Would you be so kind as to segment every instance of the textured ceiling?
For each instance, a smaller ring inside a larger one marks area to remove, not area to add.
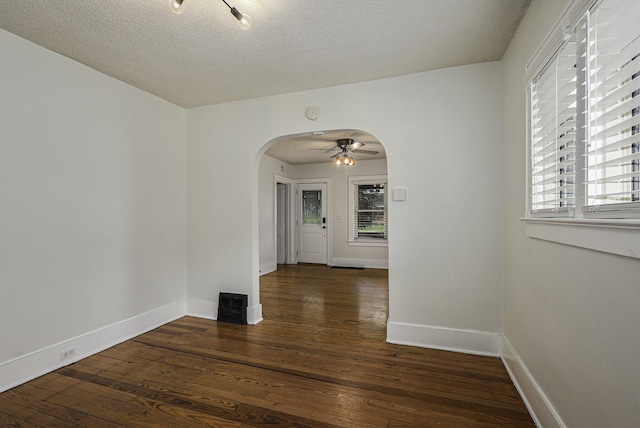
[[[185,0],[185,12],[178,16],[170,11],[169,0],[25,0],[13,1],[0,1],[0,27],[106,74],[186,108],[372,80],[449,67],[501,59],[530,0],[271,0],[227,0],[232,5],[251,16],[254,25],[247,31],[242,31],[222,0]]]

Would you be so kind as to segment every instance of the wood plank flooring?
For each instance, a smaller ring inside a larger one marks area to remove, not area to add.
[[[261,299],[265,321],[257,326],[242,326],[189,317],[182,318],[95,355],[0,394],[0,427],[256,427],[271,426],[294,427],[534,427],[533,422],[499,359],[395,345],[385,343],[388,300],[387,271],[335,269],[326,266],[279,266],[278,271],[261,277]]]

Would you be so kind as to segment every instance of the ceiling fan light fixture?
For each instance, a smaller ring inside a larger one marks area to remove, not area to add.
[[[339,156],[339,157],[335,159],[333,163],[335,166],[339,166],[343,165],[348,166],[354,166],[356,163],[355,159],[349,156],[345,153],[344,153]]]

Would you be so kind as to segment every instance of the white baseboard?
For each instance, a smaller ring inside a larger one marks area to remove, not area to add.
[[[524,364],[506,337],[502,336],[502,359],[507,371],[533,419],[537,427],[552,428],[566,428],[566,426],[553,406]]]
[[[499,356],[501,351],[501,335],[496,333],[468,330],[462,330],[395,322],[387,322],[387,342],[397,344],[414,346],[444,350],[478,355],[493,356]]]
[[[384,269],[388,269],[388,259],[369,259],[347,258],[332,258],[331,263],[332,266],[343,267],[358,267],[367,268]]]
[[[247,320],[248,324],[253,325],[259,324],[259,323],[263,321],[262,312],[262,304],[252,306],[248,306],[247,311]]]
[[[213,320],[217,320],[217,313],[218,303],[216,302],[205,301],[199,300],[187,299],[186,304],[186,315],[201,318]]]
[[[119,322],[97,329],[5,362],[0,364],[0,393],[45,374],[116,345],[181,317],[185,315],[185,302],[181,300]],[[60,353],[75,346],[76,356],[60,362]]]
[[[217,316],[218,302],[195,300],[189,299],[186,304],[186,315],[207,319],[216,320]],[[262,314],[262,304],[247,307],[247,323],[251,325],[257,324],[263,321]]]
[[[259,266],[259,275],[260,276],[273,272],[277,270],[277,264],[275,261],[268,263]]]

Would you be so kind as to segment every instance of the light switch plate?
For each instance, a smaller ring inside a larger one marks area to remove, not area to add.
[[[392,200],[395,201],[404,201],[408,199],[408,189],[404,187],[400,187],[392,189]]]

